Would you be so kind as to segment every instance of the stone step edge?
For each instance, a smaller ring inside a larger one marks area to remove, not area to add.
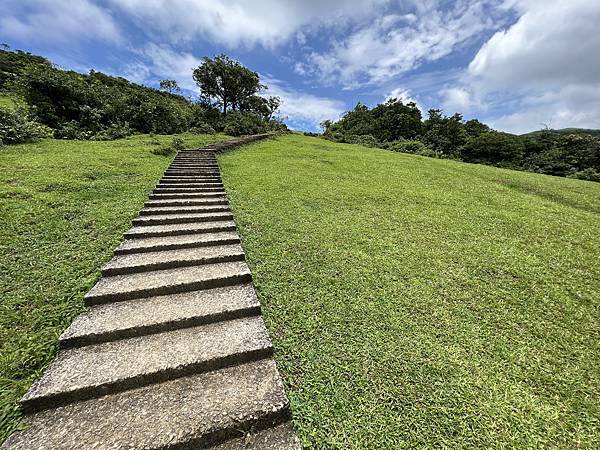
[[[141,374],[89,387],[82,387],[78,389],[35,398],[30,400],[24,397],[20,402],[23,413],[28,414],[67,405],[71,403],[79,402],[125,391],[201,373],[210,372],[255,361],[273,358],[273,347],[271,343],[269,347],[252,350],[188,364],[187,365],[167,368],[157,372]]]
[[[236,229],[235,224],[227,224],[228,221],[217,221],[214,226],[207,228],[200,228],[196,230],[185,228],[179,230],[149,231],[144,232],[143,229],[146,226],[134,227],[126,232],[124,235],[124,239],[148,238],[153,237],[174,236],[178,236],[188,234],[204,234],[225,231],[235,231]],[[133,232],[134,229],[138,229],[138,232]],[[197,222],[200,223],[209,223],[208,221],[206,222]],[[196,223],[194,222],[189,222],[188,224]],[[221,225],[216,225],[220,223],[224,223]]]
[[[102,333],[91,333],[87,335],[81,335],[73,337],[59,337],[59,349],[67,349],[80,347],[135,337],[143,336],[182,329],[189,328],[221,322],[246,318],[261,315],[261,306],[250,306],[229,310],[162,322],[120,329]]]
[[[223,238],[219,239],[200,241],[194,241],[182,243],[174,243],[150,245],[144,247],[126,248],[117,247],[113,252],[114,255],[122,255],[140,253],[145,253],[169,250],[174,250],[206,247],[218,245],[224,245],[239,244],[240,240],[239,236],[237,237]],[[183,236],[187,234],[209,234],[207,233],[186,233],[179,236]]]
[[[153,288],[139,289],[111,294],[106,294],[92,295],[88,292],[84,297],[84,301],[87,306],[114,302],[119,301],[133,300],[138,298],[179,293],[198,290],[229,286],[231,285],[251,282],[252,278],[250,273],[242,273],[214,279],[183,283],[175,285],[163,286]]]
[[[203,266],[211,264],[241,261],[245,261],[245,253],[242,251],[237,253],[233,252],[229,254],[209,256],[185,259],[147,263],[140,263],[135,265],[112,267],[104,267],[100,270],[103,276],[127,275],[129,274],[140,273],[179,268],[195,266]],[[151,252],[134,252],[129,254],[147,253]]]

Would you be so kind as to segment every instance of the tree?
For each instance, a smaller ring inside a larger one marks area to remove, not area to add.
[[[422,126],[421,121],[421,113],[414,102],[410,102],[405,105],[401,100],[393,98],[382,104],[380,104],[371,110],[371,114],[374,120],[373,135],[380,141],[394,141],[402,139],[413,139],[420,135]]]
[[[225,116],[228,110],[239,111],[249,99],[267,87],[260,83],[259,75],[223,54],[212,58],[204,57],[202,62],[193,72],[193,79],[199,87],[204,100],[215,103],[221,108]]]
[[[277,111],[281,102],[280,98],[276,96],[264,97],[256,95],[253,95],[244,100],[240,105],[240,112],[250,112],[255,114],[263,120],[269,122]]]
[[[457,113],[449,117],[444,115],[441,109],[430,109],[428,112],[429,118],[423,122],[423,129],[424,133],[423,138],[424,142],[430,147],[436,151],[445,155],[456,155],[467,139],[467,133],[464,126],[462,115]]]
[[[160,80],[159,84],[161,89],[166,91],[172,94],[181,92],[181,90],[176,80],[175,80],[163,79],[165,80]]]
[[[492,131],[490,127],[476,119],[472,119],[465,122],[464,126],[465,130],[470,137],[476,137],[484,133]]]
[[[461,158],[465,161],[469,162],[498,164],[502,162],[514,164],[519,163],[522,159],[525,147],[524,139],[518,136],[506,133],[496,132],[487,132],[480,135],[474,138],[470,138],[461,150]]]

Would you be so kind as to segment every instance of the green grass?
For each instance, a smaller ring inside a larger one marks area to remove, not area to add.
[[[600,338],[598,303],[600,296],[600,184],[395,153],[299,136],[289,136],[243,148],[220,157],[223,175],[276,350],[276,358],[289,393],[295,424],[304,446],[314,448],[599,448]]]
[[[1,93],[0,94],[0,108],[10,109],[14,109],[15,107],[15,102],[8,96]]]
[[[83,296],[99,277],[99,267],[107,261],[158,179],[172,158],[151,154],[153,139],[168,144],[173,137],[139,135],[127,139],[108,142],[47,140],[33,144],[0,147],[0,306],[0,443],[18,426],[20,417],[16,402],[54,357],[58,336],[83,309]],[[229,138],[221,134],[213,136],[182,134],[188,148]]]

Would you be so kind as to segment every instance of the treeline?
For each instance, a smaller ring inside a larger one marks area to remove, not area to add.
[[[338,142],[354,143],[425,156],[456,159],[468,162],[486,164],[553,175],[600,181],[600,137],[585,133],[558,133],[553,130],[544,130],[525,136],[520,136],[496,131],[476,119],[465,121],[460,113],[448,117],[439,109],[429,109],[427,118],[423,120],[421,112],[414,103],[404,103],[397,99],[392,99],[371,109],[360,103],[336,122],[326,121],[321,124],[326,138]]]
[[[222,55],[213,59],[205,58],[203,64],[189,75],[196,77],[196,73],[204,73],[204,78],[197,80],[204,93],[199,101],[194,101],[176,93],[180,91],[175,80],[162,80],[163,91],[133,83],[123,78],[111,76],[93,70],[86,74],[59,69],[42,57],[19,51],[15,52],[0,50],[0,92],[8,93],[18,99],[21,106],[11,111],[0,110],[0,138],[9,143],[26,141],[28,129],[33,139],[41,133],[64,139],[115,139],[134,133],[174,134],[190,130],[205,133],[220,131],[233,135],[253,134],[286,127],[273,117],[279,106],[277,97],[265,98],[257,94],[267,88],[259,82],[257,74]],[[224,88],[238,99],[238,104],[222,106],[215,94]],[[221,86],[221,78],[231,84],[231,77],[235,78],[233,85]],[[243,77],[251,74],[250,84]]]

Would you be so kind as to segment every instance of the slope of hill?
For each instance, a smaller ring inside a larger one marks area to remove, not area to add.
[[[600,297],[599,254],[600,184],[389,152],[296,135],[262,143],[219,157],[223,175],[276,350],[276,357],[288,388],[295,424],[305,446],[312,448],[545,448],[599,448],[597,427],[600,381],[597,308]]]
[[[597,137],[600,137],[600,130],[596,129],[571,128],[564,128],[562,129],[553,129],[547,130],[548,131],[553,134],[557,135],[566,134],[579,134],[577,135],[585,134]],[[545,132],[546,130],[538,130],[521,135],[527,137],[536,137],[540,135]]]

